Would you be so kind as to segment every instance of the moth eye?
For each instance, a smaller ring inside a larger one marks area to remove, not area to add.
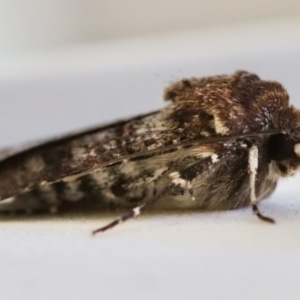
[[[296,150],[294,141],[292,141],[288,135],[282,134],[276,134],[269,137],[267,151],[268,151],[268,155],[270,159],[276,161],[280,161],[285,160],[292,157],[295,153],[294,150]]]

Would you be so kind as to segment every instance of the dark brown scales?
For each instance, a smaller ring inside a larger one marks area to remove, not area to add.
[[[163,190],[168,183],[170,174],[185,174],[193,168],[186,162],[195,161],[200,170],[192,169],[197,178],[187,175],[189,190],[194,192],[200,208],[217,209],[236,208],[250,204],[247,164],[247,154],[250,148],[254,146],[258,148],[256,183],[256,195],[259,201],[265,198],[272,193],[280,176],[292,176],[299,168],[300,160],[296,147],[300,141],[300,111],[289,104],[289,97],[282,85],[276,82],[261,80],[257,75],[242,71],[238,71],[231,75],[224,75],[180,80],[166,88],[164,96],[170,103],[162,110],[73,135],[20,151],[2,152],[0,164],[0,199],[15,197],[19,199],[31,192],[52,190],[63,199],[76,189],[85,196],[87,186],[97,186],[103,199],[119,203],[122,196],[129,203],[136,199],[140,202],[143,196],[151,202],[153,190]],[[268,154],[268,135],[282,133],[293,141],[291,149],[284,153],[292,153],[280,161],[274,161],[273,157],[282,157],[276,153]],[[210,159],[213,163],[212,170],[205,169],[200,163]],[[172,178],[182,188],[185,178]],[[56,183],[61,183],[61,188],[57,189]],[[202,179],[197,181],[199,171]],[[48,199],[46,203],[54,202]]]

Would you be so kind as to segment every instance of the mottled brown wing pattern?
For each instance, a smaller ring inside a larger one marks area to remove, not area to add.
[[[289,176],[296,172],[299,166],[298,149],[300,120],[299,111],[289,104],[289,96],[283,87],[278,82],[261,80],[257,75],[242,71],[238,71],[231,75],[224,75],[202,78],[183,79],[169,86],[165,91],[164,98],[169,101],[169,105],[159,111],[59,139],[11,154],[4,153],[0,162],[0,198],[16,197],[21,207],[28,207],[34,193],[39,198],[45,198],[46,206],[56,206],[59,197],[75,201],[86,197],[89,191],[94,191],[110,202],[117,204],[123,200],[141,205],[131,212],[130,217],[136,216],[146,207],[143,203],[152,203],[163,198],[180,198],[181,203],[188,203],[186,190],[196,206],[211,209],[240,207],[251,203],[256,214],[260,215],[255,203],[271,193],[274,189],[279,176]],[[177,202],[169,200],[170,206]],[[33,201],[32,208],[39,201]],[[285,147],[277,147],[277,143]]]
[[[255,75],[244,72],[238,72],[231,76],[226,75],[201,79],[182,80],[166,89],[165,98],[173,101],[170,105],[160,111],[108,126],[65,138],[36,147],[3,160],[0,164],[0,198],[4,199],[34,188],[42,184],[55,182],[83,174],[100,167],[104,164],[129,155],[140,153],[165,147],[171,145],[180,145],[188,141],[191,142],[203,138],[218,136],[234,136],[252,132],[257,133],[276,128],[274,120],[283,118],[274,115],[280,113],[277,108],[288,107],[288,96],[282,86],[273,82],[262,81]],[[270,98],[276,98],[276,103],[271,102],[275,108],[269,108],[269,116],[266,116],[264,111],[258,109],[265,107]],[[260,121],[253,122],[254,118]]]

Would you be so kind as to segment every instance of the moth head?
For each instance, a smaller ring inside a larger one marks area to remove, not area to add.
[[[295,174],[300,167],[300,140],[296,141],[290,135],[281,133],[279,134],[275,134],[270,136],[268,140],[267,146],[267,150],[268,156],[272,161],[274,161],[277,167],[277,170],[281,176],[287,177]]]

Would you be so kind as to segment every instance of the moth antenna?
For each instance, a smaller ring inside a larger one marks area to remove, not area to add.
[[[170,184],[157,195],[145,203],[132,209],[132,210],[125,214],[117,218],[111,222],[106,225],[102,227],[92,231],[93,236],[98,233],[106,231],[113,228],[118,225],[126,221],[131,219],[136,218],[144,211],[150,206],[154,204],[156,202],[169,190],[173,187],[173,184]]]

